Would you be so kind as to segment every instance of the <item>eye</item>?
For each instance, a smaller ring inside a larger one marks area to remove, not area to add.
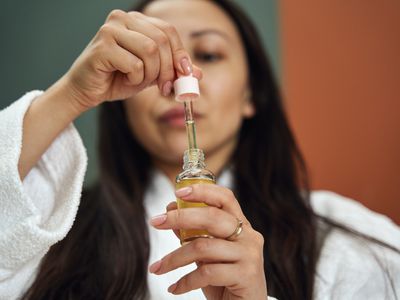
[[[195,59],[201,62],[209,63],[216,62],[222,59],[224,57],[220,54],[215,52],[202,52],[200,51],[195,53]]]

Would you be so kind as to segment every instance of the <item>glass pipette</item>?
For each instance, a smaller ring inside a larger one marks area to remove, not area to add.
[[[194,118],[193,113],[193,106],[192,102],[198,98],[200,94],[199,90],[199,86],[198,79],[193,76],[193,74],[189,74],[191,75],[179,77],[174,83],[174,88],[176,100],[184,103],[185,123],[188,141],[189,150],[193,149],[197,149],[196,134]]]
[[[184,100],[185,122],[189,149],[196,149],[197,147],[196,135],[195,124],[193,116],[193,109],[192,100]]]

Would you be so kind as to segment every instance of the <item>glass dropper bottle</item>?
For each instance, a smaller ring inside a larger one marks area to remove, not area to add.
[[[174,88],[177,101],[183,102],[185,110],[185,122],[188,141],[188,149],[184,152],[183,161],[183,171],[177,175],[175,188],[178,189],[198,183],[207,184],[215,184],[215,175],[210,171],[206,169],[204,154],[202,150],[197,147],[195,123],[193,115],[193,102],[200,96],[198,81],[196,77],[188,76],[181,77],[174,82]],[[204,237],[209,238],[211,236],[207,230],[197,229],[180,229],[180,236],[181,244],[187,243],[197,238]],[[203,207],[208,206],[204,203],[198,202],[190,202],[177,198],[178,210],[181,209],[197,207]]]

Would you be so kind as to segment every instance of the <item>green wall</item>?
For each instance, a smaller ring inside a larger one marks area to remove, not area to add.
[[[130,0],[115,0],[111,1],[101,0],[92,1],[40,0],[33,1],[11,0],[2,0],[0,12],[0,87],[2,93],[0,99],[0,110],[17,99],[27,91],[35,89],[45,89],[62,76],[87,44],[105,19],[109,11],[115,8],[128,9],[134,1]],[[256,23],[277,74],[279,74],[278,23],[277,0],[252,0],[240,1],[235,1],[248,12]],[[81,134],[88,151],[89,159],[89,166],[86,178],[88,184],[96,178],[96,109],[86,113],[75,121],[76,126]]]

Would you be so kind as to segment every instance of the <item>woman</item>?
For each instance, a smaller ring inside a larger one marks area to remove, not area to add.
[[[2,297],[32,299],[169,299],[167,291],[184,299],[266,299],[267,295],[283,299],[394,297],[400,290],[396,282],[399,278],[399,229],[389,221],[350,201],[330,193],[309,193],[303,163],[286,121],[274,80],[255,31],[245,16],[229,1],[170,0],[166,1],[146,1],[137,8],[144,13],[114,11],[67,73],[44,93],[32,92],[1,112],[2,156],[2,175],[7,173],[0,188],[7,197],[3,204],[1,245]],[[182,154],[187,144],[181,105],[173,101],[172,81],[191,72],[200,79],[202,98],[194,105],[199,145],[206,152],[208,167],[219,176],[219,185],[194,185],[189,189],[174,191],[171,182],[180,171]],[[101,172],[98,185],[80,196],[86,161],[84,147],[71,123],[79,114],[101,103],[100,130],[100,158]],[[198,239],[182,247],[169,229],[194,228],[208,229],[215,239]],[[177,211],[175,203],[168,204],[176,196],[192,201],[205,201],[210,207]],[[243,231],[232,239],[228,238],[238,227],[238,219],[243,221]],[[371,238],[362,237],[364,232],[370,234]]]

